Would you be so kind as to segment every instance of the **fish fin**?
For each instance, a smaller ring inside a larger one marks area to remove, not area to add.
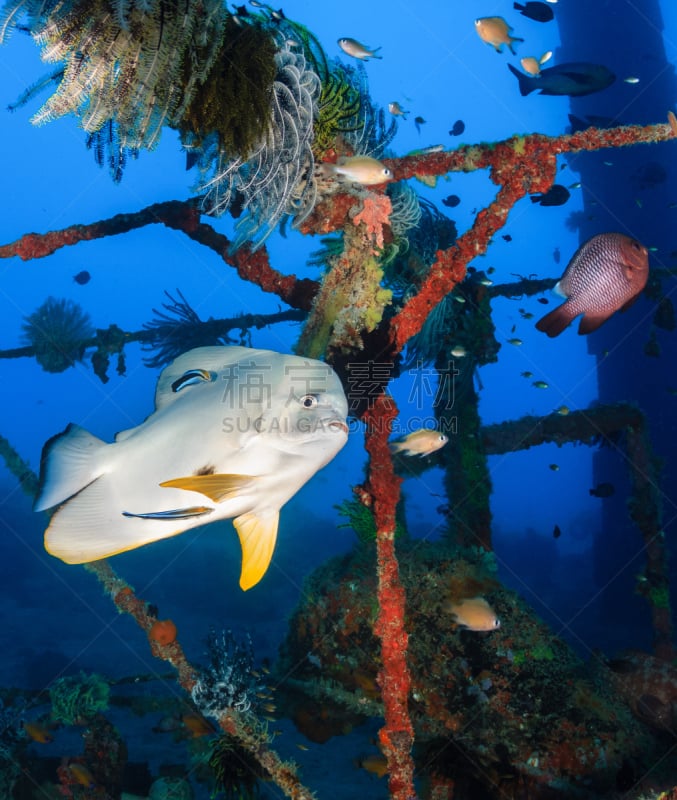
[[[44,538],[45,549],[52,555],[69,564],[79,564],[98,560],[143,546],[150,543],[182,533],[187,527],[175,528],[171,520],[163,521],[127,518],[117,511],[118,503],[112,476],[104,475],[89,485],[57,510],[52,516]]]
[[[520,93],[522,96],[526,96],[536,89],[538,85],[534,85],[533,79],[517,70],[512,64],[507,64],[509,70],[517,77]]]
[[[178,478],[162,482],[159,486],[198,492],[204,495],[214,502],[219,503],[238,496],[252,486],[255,479],[253,476],[228,474],[213,474],[209,475],[195,475]]]
[[[637,300],[639,296],[639,293],[632,297],[625,303],[620,307],[620,311],[623,312],[627,311]]]
[[[245,358],[253,360],[263,355],[268,356],[270,351],[249,348],[237,345],[229,346],[218,345],[195,348],[179,356],[164,369],[159,376],[155,394],[155,408],[158,410],[174,402],[185,393],[172,391],[172,385],[186,373],[194,370],[209,372],[220,373]],[[232,374],[237,376],[237,369]]]
[[[578,332],[579,335],[586,335],[596,330],[608,319],[609,315],[599,316],[594,316],[586,313],[581,320],[579,325]]]
[[[65,431],[53,437],[44,445],[41,458],[40,486],[34,505],[34,511],[40,511],[51,508],[73,496],[97,479],[103,472],[96,466],[96,456],[108,444],[78,425],[69,424]]]
[[[568,296],[563,289],[561,281],[558,281],[553,288],[552,291],[559,296],[565,298],[569,297]]]
[[[545,333],[551,338],[558,336],[572,321],[576,314],[571,312],[571,308],[567,302],[565,302],[544,316],[537,322],[535,327],[540,331]],[[579,333],[581,332],[579,327]]]
[[[524,42],[524,39],[519,37],[512,37],[508,45],[509,49],[512,54],[516,56],[517,54],[513,46],[513,42]]]
[[[525,10],[525,6],[519,3],[515,2],[513,4],[513,8],[516,10],[520,11],[524,11]]]
[[[243,590],[247,590],[259,582],[267,570],[270,563],[276,542],[279,518],[279,513],[275,511],[260,515],[249,512],[238,517],[232,521],[238,534],[242,550],[242,564],[240,580],[240,585]]]

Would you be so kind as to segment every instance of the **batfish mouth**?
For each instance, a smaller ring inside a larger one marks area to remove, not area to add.
[[[344,421],[338,420],[334,420],[329,422],[328,426],[330,429],[339,430],[348,435],[349,430],[348,426]]]

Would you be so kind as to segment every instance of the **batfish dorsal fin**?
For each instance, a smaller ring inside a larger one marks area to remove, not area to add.
[[[155,397],[156,411],[170,404],[183,394],[172,389],[172,385],[186,373],[192,371],[202,371],[220,374],[226,369],[244,358],[252,359],[270,356],[270,352],[238,346],[227,346],[220,345],[195,348],[179,356],[163,370],[158,379]]]
[[[237,496],[251,488],[256,478],[252,476],[231,474],[211,474],[209,475],[194,475],[169,480],[161,483],[161,487],[176,488],[190,491],[199,492],[214,502],[218,503]]]
[[[279,513],[275,511],[259,516],[252,512],[241,515],[233,521],[239,537],[242,550],[242,564],[240,582],[241,588],[246,591],[259,582],[267,570],[270,563],[275,546],[279,519]]]

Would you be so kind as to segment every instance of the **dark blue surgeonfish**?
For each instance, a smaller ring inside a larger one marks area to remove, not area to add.
[[[91,277],[90,272],[84,270],[73,276],[73,280],[80,285],[84,285],[90,281]]]
[[[443,205],[450,207],[457,207],[460,203],[460,198],[456,195],[452,194],[442,200]]]
[[[570,197],[570,191],[565,187],[558,184],[553,184],[549,190],[545,193],[531,195],[531,199],[532,203],[538,203],[544,206],[556,206],[563,205]]]
[[[608,68],[603,65],[584,62],[569,62],[542,70],[537,78],[522,73],[509,63],[508,68],[518,78],[520,93],[524,96],[538,90],[542,95],[559,96],[583,96],[605,89],[615,81],[615,76]]]
[[[552,9],[547,3],[543,2],[530,1],[523,4],[513,2],[513,8],[521,13],[522,15],[535,21],[544,22],[551,21],[554,17],[554,13]]]
[[[449,132],[449,135],[456,136],[460,135],[464,132],[465,128],[465,123],[460,119],[455,121],[452,127]]]

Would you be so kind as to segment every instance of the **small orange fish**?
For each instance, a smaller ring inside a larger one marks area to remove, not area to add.
[[[520,42],[525,41],[521,38],[513,37],[509,34],[512,29],[502,17],[493,16],[491,17],[484,17],[476,19],[474,24],[479,37],[486,43],[490,44],[495,48],[497,52],[502,52],[502,45],[507,45],[511,53],[515,55],[515,51],[513,47],[513,42]]]
[[[91,788],[96,784],[91,773],[88,768],[83,765],[76,762],[68,764],[68,770],[75,783],[84,787]]]
[[[31,740],[38,743],[45,744],[52,742],[53,738],[48,728],[44,725],[38,722],[25,722],[23,726],[26,733]]]
[[[386,760],[385,756],[373,754],[356,760],[355,765],[364,769],[374,774],[379,778],[383,778],[388,772],[387,760]]]
[[[540,76],[541,66],[549,60],[552,56],[552,52],[548,51],[541,56],[539,60],[534,57],[526,57],[521,59],[520,63],[525,72],[534,77]]]
[[[191,733],[193,738],[196,738],[214,733],[215,729],[210,722],[201,715],[196,713],[187,713],[182,716],[182,720],[187,730]]]
[[[490,631],[494,630],[500,627],[500,621],[491,607],[483,597],[473,597],[461,601],[457,603],[449,602],[445,604],[444,609],[454,615],[457,624],[470,630],[479,632]]]
[[[393,453],[401,453],[408,456],[417,455],[421,457],[427,456],[443,447],[448,441],[448,437],[444,434],[436,430],[426,429],[420,429],[409,434],[402,439],[390,443],[390,448]]]

